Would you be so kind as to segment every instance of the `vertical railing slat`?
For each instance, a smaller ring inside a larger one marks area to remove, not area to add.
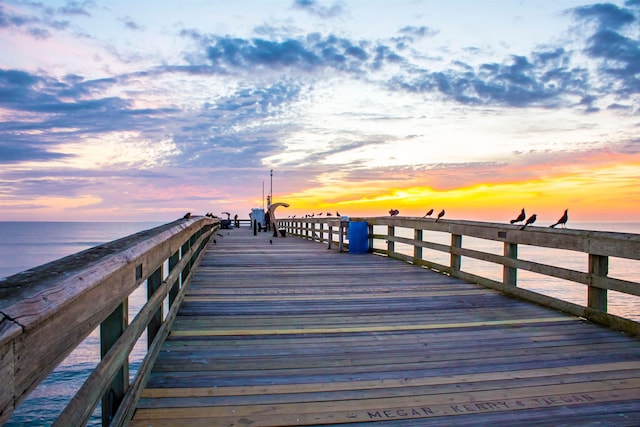
[[[454,253],[454,248],[462,248],[462,235],[456,234],[451,234],[451,246],[452,252],[451,250],[450,266],[453,271],[461,271],[461,255]]]
[[[588,287],[588,307],[603,312],[607,312],[608,308],[607,295],[608,294],[607,289],[598,288],[589,284]],[[608,256],[589,254],[589,273],[593,276],[606,277],[608,274]]]
[[[416,244],[415,246],[414,244],[414,263],[418,263],[417,262],[422,260],[422,254],[423,250],[422,246],[420,246]],[[422,242],[423,238],[423,230],[421,229],[414,229],[414,240],[417,242]]]
[[[504,265],[503,268],[503,284],[510,286],[517,286],[517,268]],[[513,259],[518,259],[518,245],[514,243],[505,242],[503,255],[508,258]]]
[[[148,347],[150,346],[162,324],[163,320],[163,305],[161,304],[157,311],[154,314],[148,325],[147,332],[147,339]],[[162,284],[162,276],[163,270],[162,266],[153,272],[147,280],[147,299],[151,298]]]
[[[100,336],[101,358],[104,358],[107,353],[126,329],[128,325],[128,300],[126,300],[116,308],[100,325]],[[107,427],[110,423],[112,418],[116,412],[129,384],[129,370],[128,361],[125,361],[114,378],[108,391],[102,396],[102,425]]]

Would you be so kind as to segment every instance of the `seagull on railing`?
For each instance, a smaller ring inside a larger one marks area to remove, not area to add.
[[[523,207],[521,211],[521,212],[516,219],[511,220],[510,223],[513,224],[524,221],[526,217],[525,209]]]
[[[399,210],[395,209],[391,209],[389,212],[389,215],[392,216],[397,216],[399,214]]]
[[[425,218],[431,216],[433,214],[434,210],[433,208],[429,210],[424,216]]]
[[[538,215],[534,214],[527,219],[525,223],[520,229],[520,230],[524,230],[524,228],[528,225],[533,224],[536,220]]]
[[[191,217],[191,213],[189,212],[188,212],[183,216],[183,220],[184,218],[185,220],[190,218]]]
[[[437,216],[436,222],[438,222],[445,214],[445,210],[443,209]]]
[[[564,213],[560,219],[554,224],[549,227],[552,228],[553,228],[558,225],[562,225],[564,229],[565,227],[566,229],[566,223],[568,220],[568,209],[565,209]]]

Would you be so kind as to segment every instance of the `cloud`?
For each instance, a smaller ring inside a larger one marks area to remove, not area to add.
[[[596,22],[601,29],[619,29],[635,21],[636,19],[634,14],[628,10],[623,9],[611,3],[600,3],[592,5],[575,8],[573,12],[576,17],[581,19],[590,20]]]
[[[128,17],[124,17],[120,18],[120,21],[124,24],[124,28],[134,31],[140,31],[144,30],[144,28],[138,24],[131,18],[127,16]]]
[[[89,13],[88,8],[95,5],[95,1],[84,1],[80,2],[76,1],[68,1],[66,5],[61,7],[57,9],[57,12],[64,15],[79,16],[91,16],[90,11]]]
[[[586,53],[591,57],[602,61],[600,68],[601,72],[609,78],[613,86],[615,86],[618,93],[627,96],[640,93],[640,79],[638,75],[640,72],[640,42],[611,30],[602,30],[590,37],[587,44]]]
[[[50,30],[62,31],[70,28],[70,23],[65,17],[87,16],[91,16],[86,7],[94,5],[92,1],[81,2],[70,1],[65,5],[56,9],[51,7],[48,7],[38,2],[23,2],[20,4],[26,8],[34,9],[32,13],[20,13],[13,10],[9,11],[5,10],[4,6],[0,3],[0,28],[11,29],[13,28],[21,30],[39,40],[51,38],[52,34]]]
[[[31,146],[27,144],[16,146],[14,141],[8,142],[5,140],[0,143],[0,163],[19,163],[25,161],[46,161],[62,159],[70,156],[60,153],[50,152],[40,147],[35,146]]]
[[[293,8],[305,11],[312,15],[317,16],[323,18],[333,18],[341,15],[345,13],[344,3],[340,1],[336,2],[329,7],[321,6],[318,1],[314,0],[294,0],[293,4]]]

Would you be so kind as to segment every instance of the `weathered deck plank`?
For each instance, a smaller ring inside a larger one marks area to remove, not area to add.
[[[135,426],[293,425],[344,424],[374,422],[386,425],[583,425],[636,425],[640,423],[640,342],[635,339],[548,309],[505,297],[499,293],[397,261],[371,255],[350,255],[326,249],[323,245],[293,238],[273,238],[263,233],[257,237],[245,230],[231,230],[210,247],[193,280],[144,391],[131,424]]]

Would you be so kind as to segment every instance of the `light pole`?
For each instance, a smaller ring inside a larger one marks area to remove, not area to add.
[[[272,204],[273,202],[273,170],[270,170],[270,203],[268,204]]]

